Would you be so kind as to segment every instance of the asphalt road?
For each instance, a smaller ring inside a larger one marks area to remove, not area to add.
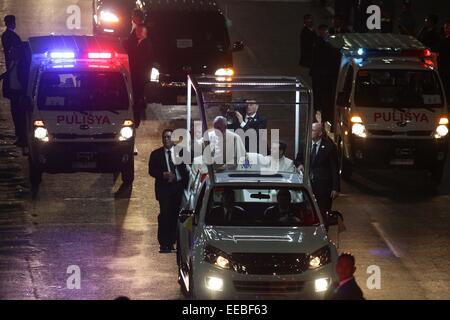
[[[162,128],[181,125],[173,119],[180,112],[178,108],[153,109],[139,130],[137,138],[136,179],[132,190],[123,190],[110,174],[92,174],[44,175],[42,186],[36,199],[32,200],[26,181],[27,163],[18,150],[11,146],[13,139],[5,100],[1,99],[0,106],[0,131],[0,256],[0,299],[111,299],[124,294],[134,299],[181,299],[177,282],[175,254],[160,255],[156,238],[158,205],[154,197],[153,181],[147,174],[148,154],[160,145],[159,137]],[[335,208],[344,212],[347,231],[340,235],[340,250],[354,253],[357,260],[357,279],[368,299],[450,299],[450,246],[450,166],[447,165],[446,176],[438,194],[433,194],[425,183],[424,173],[393,171],[376,171],[356,174],[352,183],[343,183],[343,195],[335,202]],[[301,17],[309,11],[320,21],[328,21],[329,13],[315,4],[300,2],[280,2],[231,1],[223,3],[224,11],[230,20],[232,40],[245,40],[245,51],[235,55],[236,68],[241,73],[305,75],[297,66],[298,56],[298,35],[301,25]],[[91,1],[87,0],[33,0],[4,0],[0,10],[0,17],[10,12],[18,16],[18,32],[24,39],[32,35],[55,33],[89,34]],[[75,3],[81,7],[81,29],[68,30],[66,7]],[[67,289],[68,267],[73,265],[81,267],[81,289]],[[369,266],[378,266],[381,271],[381,288],[370,290],[366,285]]]

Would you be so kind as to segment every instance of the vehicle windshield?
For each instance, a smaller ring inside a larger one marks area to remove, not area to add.
[[[187,12],[183,11],[177,12],[171,12],[169,11],[153,17],[149,20],[153,21],[150,27],[151,39],[156,47],[161,47],[169,49],[182,50],[191,48],[194,49],[205,49],[214,48],[218,50],[227,50],[229,46],[229,38],[224,17],[218,13],[214,12]]]
[[[398,108],[435,108],[442,107],[443,103],[442,91],[436,74],[432,71],[410,70],[387,70],[359,70],[356,80],[355,104],[360,107],[375,107]]]
[[[105,111],[124,110],[128,109],[129,104],[128,95],[124,78],[119,72],[73,72],[69,71],[53,72],[43,72],[40,81],[38,95],[38,107],[40,110],[77,111]]]
[[[213,191],[208,206],[208,210],[205,219],[205,224],[216,226],[234,226],[257,227],[295,227],[316,226],[321,223],[316,213],[311,200],[307,193],[301,189],[279,188],[267,188],[261,187],[257,188],[221,187],[216,187]]]

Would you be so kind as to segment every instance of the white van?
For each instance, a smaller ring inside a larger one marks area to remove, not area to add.
[[[335,111],[335,140],[338,145],[341,159],[341,170],[343,178],[350,178],[353,166],[369,166],[373,168],[394,166],[415,168],[428,170],[431,174],[431,181],[437,185],[441,180],[448,149],[448,108],[443,86],[430,50],[413,37],[402,35],[367,33],[369,34],[344,34],[332,37],[330,43],[341,51],[342,56],[336,88]]]
[[[135,132],[133,120],[131,86],[128,57],[117,41],[89,36],[45,36],[30,38],[28,42],[31,60],[27,93],[30,110],[28,130],[30,175],[32,186],[38,186],[41,181],[42,173],[85,172],[121,172],[123,183],[132,183],[134,178],[134,140]]]

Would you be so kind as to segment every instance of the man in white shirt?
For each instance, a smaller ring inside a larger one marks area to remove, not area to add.
[[[271,150],[275,150],[278,148],[279,152],[278,153],[278,167],[276,167],[277,161],[276,163],[276,159],[274,159],[272,155],[268,156],[269,160],[269,165],[274,166],[271,168],[277,170],[275,171],[284,172],[294,172],[295,168],[293,160],[290,159],[285,156],[287,145],[283,142],[279,141],[281,142],[276,143],[276,142],[272,143],[272,145]]]
[[[240,136],[227,129],[227,119],[221,115],[215,118],[213,123],[214,131],[209,133],[210,149],[212,156],[213,163],[220,165],[225,164],[239,164],[245,160],[246,151],[244,145]]]

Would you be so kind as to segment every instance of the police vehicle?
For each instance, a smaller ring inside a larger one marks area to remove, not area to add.
[[[201,161],[194,161],[198,166],[190,166],[191,181],[185,192],[178,223],[177,260],[179,271],[179,282],[183,293],[192,298],[203,299],[309,299],[324,298],[329,292],[331,285],[336,282],[335,265],[337,258],[336,248],[327,235],[326,224],[333,225],[337,223],[337,213],[330,213],[325,222],[320,214],[312,193],[309,179],[304,179],[302,174],[297,172],[282,172],[276,169],[264,170],[265,163],[248,159],[261,159],[261,154],[247,153],[244,161],[223,165],[202,165]],[[245,91],[251,92],[253,97],[261,93],[271,100],[279,90],[292,94],[293,102],[289,103],[291,114],[296,116],[295,127],[297,133],[302,126],[300,119],[310,127],[312,119],[310,92],[299,79],[285,78],[235,77],[226,83],[226,89],[240,95]],[[224,83],[213,76],[189,77],[200,105],[203,128],[209,128],[208,114],[211,110],[210,95],[223,87]],[[275,217],[270,214],[281,202],[291,209],[292,215],[284,217]],[[295,137],[295,145],[310,139],[310,130],[304,130]],[[230,216],[223,215],[227,202],[238,209]],[[276,97],[270,108],[283,108]],[[306,169],[309,165],[309,152],[305,150]],[[307,110],[309,114],[301,114],[300,109]],[[188,112],[195,107],[188,104]],[[188,129],[191,118],[188,114]],[[189,102],[193,98],[188,94]]]
[[[28,134],[30,150],[29,158],[31,183],[36,187],[41,181],[42,173],[83,172],[121,172],[124,183],[132,183],[134,178],[134,139],[135,133],[133,121],[131,88],[128,58],[121,46],[115,40],[89,36],[44,36],[30,38],[28,42],[31,59],[27,92],[27,96],[30,107]]]
[[[330,41],[333,46],[341,51],[342,55],[336,89],[335,110],[335,140],[339,147],[342,175],[345,179],[351,177],[353,166],[370,166],[371,168],[396,167],[424,169],[430,172],[431,181],[436,184],[441,181],[448,148],[448,107],[442,83],[431,56],[431,51],[413,37],[402,35],[368,33],[370,34],[344,34],[332,37]]]

